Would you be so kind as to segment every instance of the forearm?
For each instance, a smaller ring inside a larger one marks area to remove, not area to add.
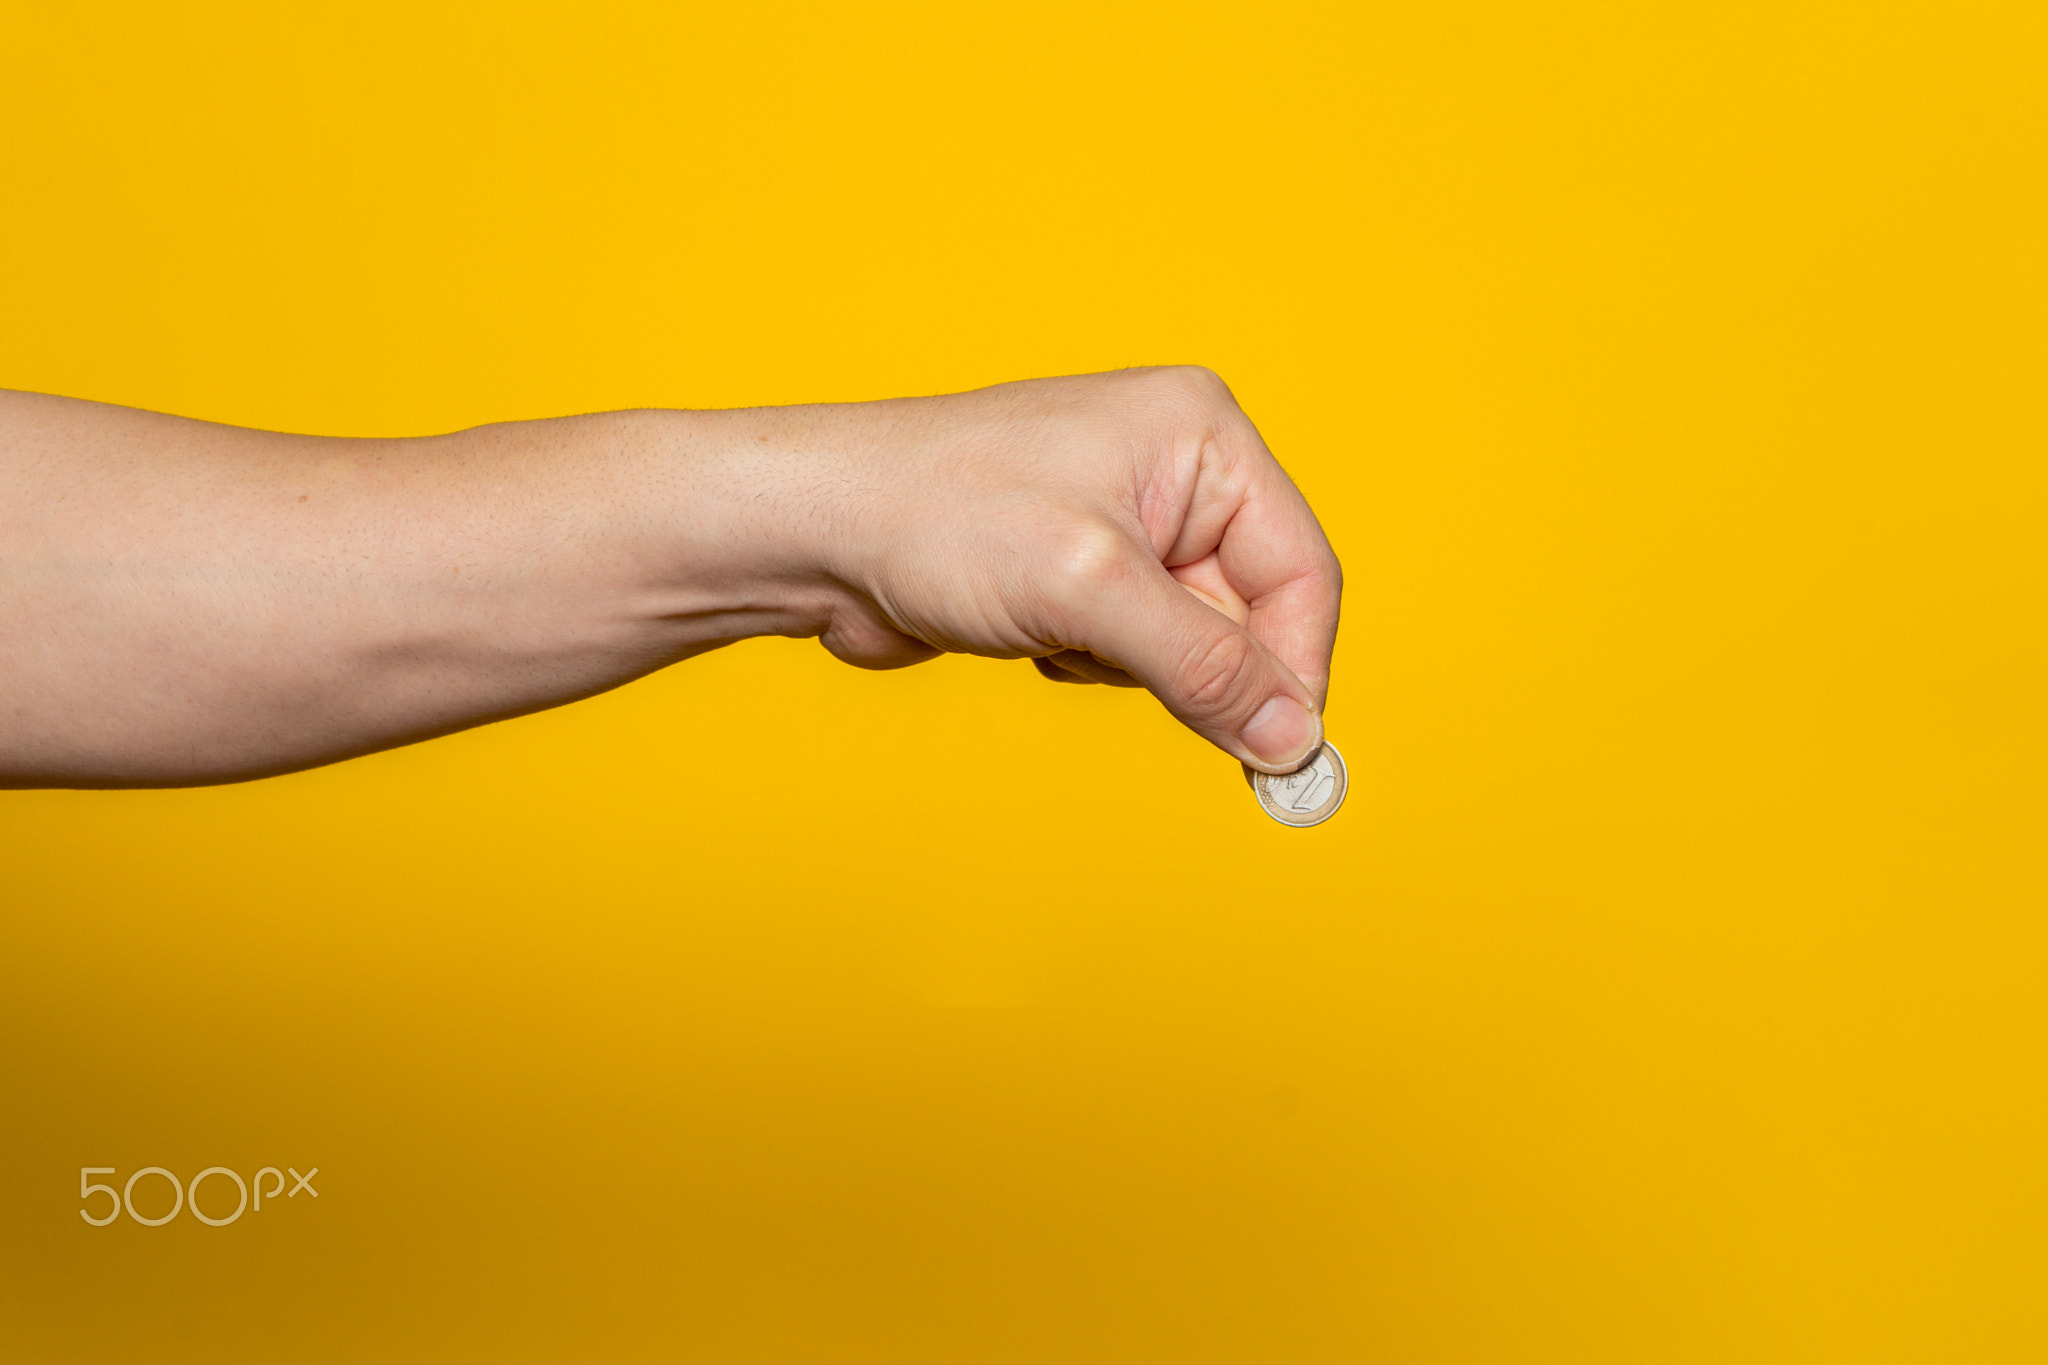
[[[761,467],[787,459],[792,413],[621,413],[486,427],[446,436],[398,440],[341,440],[257,432],[38,395],[0,394],[0,704],[0,780],[10,785],[156,785],[228,780],[302,767],[586,696],[692,654],[754,633],[818,634],[832,613],[828,590],[794,566],[788,512]]]

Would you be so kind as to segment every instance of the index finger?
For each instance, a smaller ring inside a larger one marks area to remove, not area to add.
[[[1342,585],[1342,569],[1322,527],[1302,494],[1245,418],[1226,438],[1230,448],[1226,453],[1237,494],[1214,550],[1225,579],[1249,607],[1248,629],[1313,691],[1319,710],[1327,699],[1332,651],[1339,622]]]

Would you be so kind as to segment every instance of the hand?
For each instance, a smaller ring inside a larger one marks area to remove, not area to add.
[[[842,590],[821,639],[838,658],[866,668],[897,668],[948,651],[1033,660],[1055,681],[1145,686],[1189,727],[1262,772],[1292,772],[1318,747],[1341,589],[1340,567],[1314,515],[1220,379],[1205,369],[1186,367],[1020,382],[963,394],[829,409],[839,418],[806,429],[836,454],[829,482],[847,490],[824,518],[821,571]],[[790,467],[801,478],[817,479],[825,471],[801,458]]]

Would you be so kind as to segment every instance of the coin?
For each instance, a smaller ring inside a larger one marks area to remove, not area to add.
[[[1312,760],[1291,774],[1277,776],[1260,773],[1246,765],[1245,772],[1261,806],[1273,819],[1289,826],[1304,827],[1319,824],[1334,815],[1345,799],[1348,783],[1345,763],[1333,745],[1325,742]]]

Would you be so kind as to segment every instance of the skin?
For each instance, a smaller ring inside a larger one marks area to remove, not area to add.
[[[0,786],[174,786],[229,782],[300,769],[579,699],[699,653],[754,635],[816,636],[838,658],[864,668],[900,668],[948,651],[1033,660],[1053,680],[1147,687],[1188,726],[1262,772],[1292,772],[1318,745],[1342,578],[1314,515],[1222,382],[1198,367],[1025,381],[954,395],[868,403],[722,411],[632,411],[487,426],[423,439],[340,439],[254,431],[54,396],[0,392]]]

